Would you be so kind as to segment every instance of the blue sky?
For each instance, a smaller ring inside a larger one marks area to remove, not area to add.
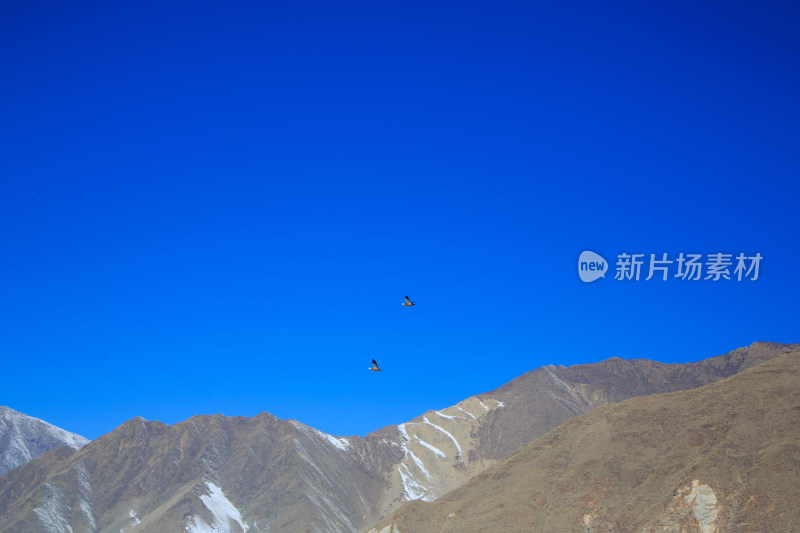
[[[135,415],[172,424],[196,414],[254,415],[264,411],[339,435],[361,435],[490,390],[539,365],[591,363],[613,356],[675,362],[695,361],[759,341],[800,342],[798,220],[800,7],[791,1],[762,4],[693,2],[551,3],[209,2],[65,3],[8,1],[0,6],[0,351],[0,403],[94,439]],[[758,281],[721,280],[579,281],[576,259],[584,249],[602,254],[613,271],[619,253],[762,254]],[[373,357],[385,368],[380,374],[366,371]],[[411,309],[399,305],[406,293],[419,304]]]

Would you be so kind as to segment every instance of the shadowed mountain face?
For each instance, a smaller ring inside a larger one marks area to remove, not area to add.
[[[599,408],[566,422],[433,503],[411,502],[395,513],[391,520],[380,523],[373,531],[409,533],[483,531],[488,533],[515,531],[680,531],[709,533],[719,531],[783,532],[800,530],[800,350],[785,354],[723,381],[692,390],[636,398]]]
[[[89,442],[86,438],[66,431],[36,418],[31,417],[0,405],[0,475],[23,464],[40,455],[61,446],[68,446],[72,448],[79,448]]]
[[[64,448],[48,453],[0,477],[0,531],[111,531],[115,533],[191,531],[347,532],[362,531],[410,500],[436,500],[566,420],[598,406],[640,395],[687,389],[710,383],[789,351],[793,346],[758,343],[722,356],[691,364],[666,365],[649,361],[612,359],[595,364],[570,367],[545,367],[526,374],[492,392],[475,396],[446,409],[430,411],[400,426],[390,426],[364,437],[332,437],[295,421],[283,421],[265,413],[254,417],[197,416],[172,426],[136,418],[74,452]]]

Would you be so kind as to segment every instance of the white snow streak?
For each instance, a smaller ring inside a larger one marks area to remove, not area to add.
[[[452,440],[456,447],[459,455],[462,455],[462,451],[458,442],[453,435],[441,427],[434,424],[429,421],[426,416],[423,416],[423,421],[427,424],[433,426],[446,435]]]
[[[350,446],[349,442],[346,438],[340,437],[335,437],[331,435],[324,433],[320,435],[333,445],[341,450],[346,451]]]
[[[579,405],[582,399],[584,404],[589,403],[589,401],[579,390],[577,395],[575,391],[575,390],[563,381],[556,376],[548,367],[543,367],[557,385],[559,385],[561,389],[567,391],[575,400]],[[580,393],[580,398],[578,395]]]
[[[417,437],[419,444],[432,451],[433,453],[442,458],[445,459],[447,458],[446,454],[437,448],[420,439]]]
[[[464,418],[458,417],[447,415],[445,414],[440,411],[435,411],[436,414],[443,418],[454,420],[462,419]]]
[[[462,408],[459,406],[456,408],[458,409],[466,414],[472,418],[475,419],[476,417],[472,414],[466,411]]]
[[[408,501],[420,499],[424,501],[432,501],[431,496],[426,496],[427,488],[422,485],[412,478],[413,477],[405,464],[402,463],[398,465],[398,469],[406,495]]]
[[[290,421],[294,426],[296,428],[309,437],[316,436],[325,440],[334,446],[344,451],[350,448],[350,443],[345,437],[336,437],[318,430],[294,420]]]
[[[88,472],[83,461],[82,461],[75,466],[79,486],[78,491],[80,497],[79,502],[80,507],[86,517],[89,527],[91,531],[96,531],[97,527],[93,514],[92,503],[93,496]]]
[[[432,481],[432,477],[429,472],[425,469],[424,465],[420,459],[412,452],[406,448],[406,452],[426,477],[428,481]]]
[[[131,509],[129,514],[130,518],[135,522],[129,527],[133,527],[140,524],[140,521],[136,515],[134,509]],[[118,531],[120,531],[120,533],[124,533],[126,528],[122,528]]]
[[[44,525],[44,530],[50,533],[74,533],[68,519],[65,517],[69,515],[70,508],[67,501],[59,489],[47,483],[44,488],[45,490],[44,503],[39,507],[34,509],[34,513],[37,515]]]
[[[430,489],[414,478],[408,464],[401,462],[398,466],[398,471],[400,475],[406,498],[408,501],[420,499],[424,501],[433,501],[434,498],[428,493]],[[429,472],[425,469],[424,464],[412,451],[408,449],[407,444],[411,439],[406,428],[408,424],[404,423],[396,426],[405,440],[400,444],[406,458],[410,458],[416,466],[422,473],[429,482],[433,480]],[[415,438],[419,441],[419,439],[415,434]]]
[[[406,441],[410,441],[410,439],[406,430],[406,425],[407,424],[403,423],[399,425],[398,424],[398,429]]]

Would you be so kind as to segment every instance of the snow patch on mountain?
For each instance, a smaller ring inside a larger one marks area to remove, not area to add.
[[[240,511],[227,498],[220,487],[209,481],[204,482],[209,493],[200,496],[200,498],[206,508],[211,514],[213,518],[211,524],[206,523],[204,520],[197,516],[191,517],[192,523],[186,526],[186,531],[190,533],[232,533],[235,531],[231,526],[232,522],[238,523],[242,531],[247,532],[248,526],[244,524]]]
[[[321,433],[321,436],[333,445],[341,450],[346,451],[350,448],[350,443],[346,438],[342,437],[336,437],[325,433]]]
[[[407,449],[406,452],[419,469],[425,476],[429,482],[433,480],[432,476],[430,474],[425,467],[422,461],[412,451]]]
[[[140,520],[136,514],[134,509],[131,509],[129,515],[129,516],[133,522],[130,527],[133,527],[140,524]],[[120,528],[120,533],[125,533],[125,528]]]
[[[443,459],[447,458],[446,454],[439,449],[429,444],[418,437],[417,436],[417,441],[419,444],[432,451],[434,454]]]
[[[476,417],[472,414],[466,411],[462,408],[459,406],[456,408],[458,409],[469,416],[473,419],[476,419]]]
[[[397,469],[400,476],[405,496],[408,501],[420,499],[424,501],[432,501],[436,498],[430,493],[430,488],[427,483],[431,481],[431,476],[420,459],[408,448],[408,443],[412,441],[407,429],[407,422],[397,426],[403,438],[401,443],[401,447],[404,453],[404,457]],[[406,460],[410,458],[414,466],[422,473],[425,478],[424,480],[415,475]]]
[[[505,406],[502,402],[488,398],[481,399],[473,397],[457,405],[440,410],[434,410],[410,422],[403,423],[396,426],[399,436],[399,444],[403,452],[403,456],[396,468],[399,479],[395,482],[402,487],[402,493],[406,500],[414,500],[433,501],[459,484],[463,480],[464,472],[457,470],[458,465],[464,465],[464,452],[475,446],[474,427],[482,418],[496,409]],[[452,458],[454,462],[448,463],[447,458]]]
[[[397,426],[397,427],[403,437],[405,441],[410,441],[410,438],[407,432],[406,427],[406,423],[403,423]]]
[[[426,416],[421,417],[425,423],[437,429],[446,435],[452,440],[456,447],[460,456],[462,451],[460,446],[458,442],[452,434],[447,431],[443,428],[437,425],[430,422]]]
[[[427,488],[416,480],[404,463],[401,463],[398,467],[398,471],[400,475],[405,493],[406,500],[410,501],[420,499],[424,501],[433,501],[433,498],[427,495]]]
[[[68,518],[70,515],[70,508],[68,500],[60,490],[50,484],[46,484],[44,488],[45,492],[42,505],[34,509],[34,512],[41,521],[44,527],[43,530],[52,533],[74,533]]]
[[[328,434],[306,425],[294,420],[291,421],[293,426],[307,436],[320,438],[326,441],[335,447],[343,451],[348,451],[351,446],[349,441],[344,437],[338,437]]]
[[[77,482],[77,497],[79,510],[77,514],[70,504],[70,499],[57,487],[48,483],[44,487],[44,494],[41,505],[34,509],[34,513],[44,525],[43,530],[52,533],[73,533],[72,522],[77,518],[81,526],[84,522],[80,517],[81,513],[85,521],[85,527],[79,527],[79,530],[91,533],[98,532],[92,506],[92,490],[88,470],[83,462],[79,462],[73,469]]]

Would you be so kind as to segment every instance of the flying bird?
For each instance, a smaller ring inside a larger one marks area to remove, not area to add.
[[[368,369],[370,370],[375,371],[382,371],[378,366],[377,362],[373,358],[372,363],[372,367]]]
[[[411,306],[415,305],[415,302],[410,301],[409,297],[407,296],[405,296],[404,300],[405,300],[401,305],[407,306]]]

